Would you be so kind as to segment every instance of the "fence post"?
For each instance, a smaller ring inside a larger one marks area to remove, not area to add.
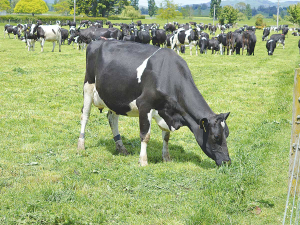
[[[294,84],[293,100],[292,123],[291,141],[290,146],[290,152],[289,173],[289,182],[292,178],[292,181],[291,194],[294,194],[294,190],[296,190],[296,193],[299,194],[300,188],[299,190],[300,182],[297,183],[297,187],[295,187],[298,174],[295,173],[291,179],[293,167],[294,165],[294,161],[296,160],[295,165],[295,168],[298,168],[300,156],[300,154],[297,154],[297,160],[295,157],[295,153],[296,151],[300,151],[300,149],[296,149],[297,147],[297,137],[299,137],[300,131],[300,67],[299,69],[295,69]]]

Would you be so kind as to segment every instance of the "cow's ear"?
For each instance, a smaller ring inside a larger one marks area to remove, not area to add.
[[[206,133],[206,131],[208,127],[208,119],[207,118],[203,118],[200,120],[200,124],[199,124],[201,129],[203,129]]]
[[[223,116],[224,116],[224,120],[227,120],[228,116],[229,116],[230,112],[226,113],[224,113]]]

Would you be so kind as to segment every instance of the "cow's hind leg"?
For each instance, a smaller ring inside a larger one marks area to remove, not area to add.
[[[163,144],[162,155],[163,161],[166,162],[170,161],[170,157],[169,152],[168,143],[170,136],[170,132],[166,131],[162,131]]]
[[[55,41],[53,41],[53,47],[52,52],[54,52],[55,45],[56,45]]]
[[[128,152],[123,144],[121,137],[119,133],[118,126],[118,120],[119,116],[115,114],[110,111],[108,111],[107,117],[109,121],[109,124],[111,128],[114,138],[114,140],[116,144],[116,150],[120,153],[124,155],[128,155]]]
[[[94,84],[89,84],[87,81],[84,85],[84,104],[82,109],[81,122],[81,128],[80,135],[78,141],[78,150],[84,150],[85,148],[84,142],[85,138],[85,129],[90,113],[91,107],[93,100],[93,94]]]

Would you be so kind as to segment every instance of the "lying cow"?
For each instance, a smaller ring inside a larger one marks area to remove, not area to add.
[[[164,161],[170,161],[168,146],[170,132],[178,129],[183,126],[187,126],[194,135],[199,145],[207,156],[211,158],[219,165],[230,161],[226,139],[230,133],[226,123],[229,113],[215,114],[196,87],[186,62],[172,50],[151,45],[143,45],[138,43],[109,40],[99,40],[91,43],[87,48],[86,61],[86,73],[84,83],[84,102],[81,119],[81,130],[78,142],[78,150],[85,150],[85,129],[89,116],[92,103],[101,110],[106,107],[109,111],[108,118],[113,135],[117,150],[121,153],[128,154],[118,130],[118,119],[119,115],[139,117],[141,145],[139,164],[145,167],[148,163],[147,156],[147,145],[150,139],[151,121],[153,117],[162,131],[163,143],[162,157]]]

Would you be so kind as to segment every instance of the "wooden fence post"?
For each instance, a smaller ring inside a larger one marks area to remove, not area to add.
[[[292,194],[294,194],[294,190],[296,190],[296,193],[299,194],[300,188],[300,182],[298,177],[298,183],[297,180],[297,175],[299,178],[300,174],[297,174],[297,169],[299,165],[300,155],[300,150],[297,146],[300,132],[300,67],[299,69],[295,69],[294,85],[293,100],[293,107],[292,124],[291,141],[290,148],[290,152],[289,173],[289,183],[291,178],[293,169],[294,169],[294,173],[292,179],[291,195]],[[297,159],[295,157],[296,150],[297,152],[298,150]],[[295,161],[295,168],[293,168],[294,164]],[[296,183],[297,181],[297,187],[295,187]]]

